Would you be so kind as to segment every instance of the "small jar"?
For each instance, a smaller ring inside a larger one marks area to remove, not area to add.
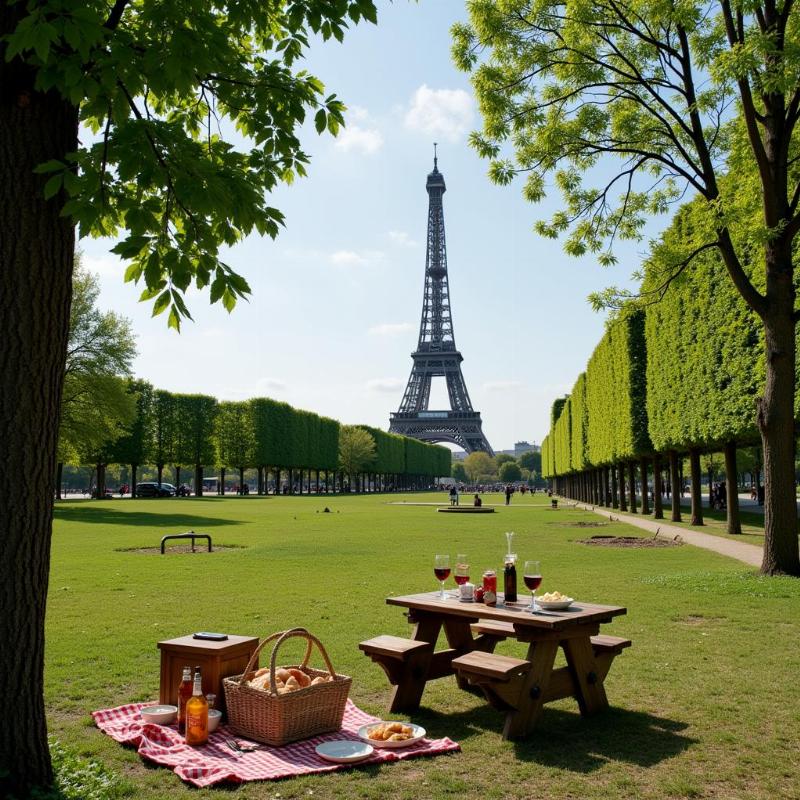
[[[468,582],[459,586],[459,596],[460,600],[465,601],[469,601],[473,600],[475,587],[473,583]]]

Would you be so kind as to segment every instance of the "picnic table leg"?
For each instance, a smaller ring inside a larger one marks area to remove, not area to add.
[[[530,732],[541,713],[559,644],[557,638],[534,641],[529,646],[527,657],[532,665],[521,690],[518,708],[509,710],[506,717],[503,734],[504,739],[520,738]]]
[[[467,619],[447,618],[444,623],[445,631],[449,646],[457,651],[457,655],[463,655],[475,649],[475,643],[470,628],[471,619]],[[473,692],[480,692],[479,688],[471,686],[466,678],[456,674],[458,688]]]
[[[603,682],[604,678],[602,672],[598,667],[589,636],[564,640],[562,644],[566,658],[576,689],[576,694],[581,714],[588,715],[603,710],[609,706]]]
[[[411,638],[417,641],[424,641],[429,643],[429,647],[412,654],[404,666],[403,673],[398,683],[393,689],[389,707],[389,712],[412,712],[418,709],[425,686],[427,674],[431,659],[442,624],[442,620],[437,617],[421,616],[416,621],[413,634]]]

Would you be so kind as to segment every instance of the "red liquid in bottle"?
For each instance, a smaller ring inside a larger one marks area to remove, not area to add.
[[[497,576],[495,570],[488,570],[483,575],[483,587],[484,591],[490,591],[496,594],[497,590]]]
[[[535,591],[541,585],[542,579],[542,575],[524,575],[524,582],[527,588],[531,591]]]
[[[461,575],[457,574],[454,576],[455,582],[459,585],[463,585],[469,581],[469,575]]]
[[[439,581],[445,581],[449,576],[451,572],[451,568],[434,568],[434,572],[436,577]]]

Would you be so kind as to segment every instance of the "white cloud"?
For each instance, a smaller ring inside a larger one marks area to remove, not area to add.
[[[472,127],[473,115],[473,100],[467,92],[461,89],[432,89],[424,84],[417,89],[412,98],[411,105],[405,116],[405,126],[412,130],[443,137],[451,141],[455,141]]]
[[[336,266],[355,267],[361,267],[376,263],[384,258],[384,254],[380,251],[367,250],[363,251],[343,250],[334,251],[329,257],[330,262]]]
[[[393,230],[388,232],[388,236],[392,243],[404,247],[415,247],[419,244],[410,237],[408,233],[404,231],[397,231]]]
[[[524,383],[514,380],[501,380],[497,381],[491,381],[483,383],[483,389],[490,392],[509,391],[520,389],[524,387]]]
[[[357,152],[366,155],[373,155],[381,149],[384,141],[381,132],[374,124],[370,124],[370,118],[368,113],[364,108],[355,107],[348,114],[348,120],[346,126],[341,129],[336,138],[335,147],[344,152]]]
[[[401,323],[383,323],[369,328],[368,333],[375,336],[394,336],[414,331],[415,326],[411,323],[403,322]]]
[[[396,378],[379,378],[366,381],[366,387],[368,391],[382,393],[395,393],[400,391],[404,387],[405,383],[402,379]]]
[[[217,391],[217,396],[224,400],[240,400],[249,399],[255,397],[273,397],[276,395],[285,395],[288,390],[288,385],[285,381],[273,378],[263,377],[252,383],[248,383],[244,385],[223,387]]]
[[[124,276],[126,265],[122,260],[111,254],[100,256],[81,253],[81,264],[90,272],[98,274],[102,277],[119,277],[120,279]]]

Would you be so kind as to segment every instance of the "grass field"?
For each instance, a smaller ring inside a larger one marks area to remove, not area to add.
[[[532,739],[514,744],[501,739],[502,716],[446,678],[428,686],[417,720],[434,736],[449,736],[463,745],[459,754],[273,783],[248,784],[232,790],[240,798],[520,798],[797,798],[800,794],[800,694],[795,683],[800,670],[800,580],[760,578],[739,563],[689,546],[654,549],[591,548],[577,542],[593,533],[635,535],[642,533],[619,523],[597,530],[577,528],[578,521],[597,522],[597,515],[573,509],[550,510],[544,497],[521,499],[494,514],[472,517],[438,514],[429,506],[393,506],[395,500],[434,501],[444,495],[364,497],[222,498],[62,502],[57,503],[47,623],[46,693],[51,731],[67,748],[100,761],[120,778],[122,794],[155,800],[228,796],[229,790],[190,790],[167,769],[151,766],[94,729],[90,710],[157,697],[159,665],[156,641],[202,629],[261,635],[304,624],[324,641],[338,670],[354,677],[352,699],[367,711],[381,715],[389,692],[384,673],[357,650],[357,642],[382,632],[408,636],[408,626],[399,609],[384,604],[386,595],[434,589],[433,554],[467,552],[474,577],[487,566],[500,567],[507,530],[515,530],[519,558],[540,558],[544,576],[542,591],[559,589],[583,600],[627,605],[629,612],[603,631],[632,638],[634,645],[615,661],[606,684],[612,710],[585,720],[569,700],[548,706]],[[213,554],[147,555],[134,549],[156,546],[162,535],[191,529],[211,533],[215,543],[239,546]],[[508,642],[500,652],[518,652],[519,646]]]

